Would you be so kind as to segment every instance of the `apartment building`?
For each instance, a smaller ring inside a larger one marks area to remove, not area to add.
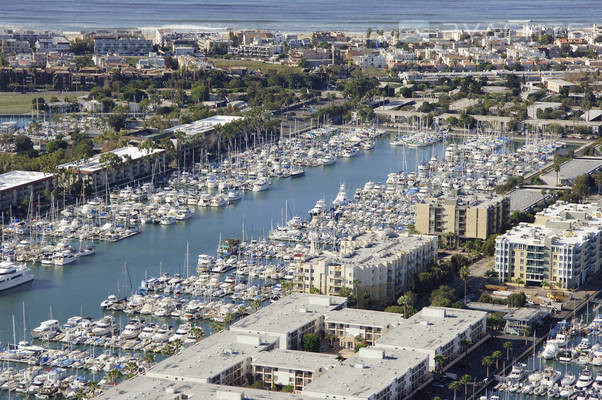
[[[118,157],[119,162],[113,164],[101,161],[104,153],[94,156],[90,158],[59,165],[58,168],[68,170],[73,173],[72,180],[81,179],[85,185],[94,193],[104,192],[109,186],[133,183],[135,180],[146,179],[150,178],[153,173],[158,173],[161,168],[164,168],[165,162],[165,149],[155,149],[151,151],[141,150],[135,147],[124,147],[110,152]]]
[[[414,274],[421,271],[430,263],[436,260],[438,242],[436,236],[412,235],[398,235],[389,230],[381,232],[361,235],[351,240],[342,241],[339,252],[323,251],[303,262],[298,264],[294,281],[296,291],[307,293],[317,289],[321,294],[336,295],[343,288],[351,289],[356,295],[359,305],[363,306],[370,302],[383,305],[391,303],[408,287]]]
[[[29,42],[24,40],[19,40],[11,38],[2,40],[2,54],[6,55],[27,54],[31,53],[31,47]]]
[[[349,308],[327,312],[324,317],[324,333],[327,335],[334,335],[340,347],[347,349],[353,349],[358,339],[362,340],[368,345],[372,346],[387,332],[398,325],[403,320],[403,316],[399,314]]]
[[[294,350],[302,349],[302,337],[308,333],[316,334],[322,330],[325,312],[337,309],[344,308],[346,304],[346,298],[331,296],[306,295],[297,293],[286,297],[275,303],[269,305],[230,326],[230,331],[245,334],[255,334],[259,333],[276,337],[276,348]]]
[[[437,366],[435,357],[440,354],[446,357],[447,362],[454,360],[465,350],[465,339],[475,344],[486,336],[486,321],[487,313],[482,311],[439,307],[425,307],[419,312],[406,320],[402,320],[399,324],[376,341],[375,346],[386,348],[392,348],[423,353],[428,356],[430,370],[435,370]]]
[[[601,238],[602,234],[602,209],[599,204],[573,204],[560,201],[536,215],[535,223],[522,223],[496,239],[495,268],[501,281],[512,281],[530,284],[554,283],[563,288],[576,288],[585,282],[587,278],[599,271],[602,254]]]
[[[52,190],[52,185],[53,175],[47,173],[31,171],[24,171],[15,170],[0,175],[0,212],[8,211],[12,207],[16,207],[20,205],[26,205],[30,200],[37,204],[39,200],[46,199],[45,192]]]
[[[301,393],[305,398],[314,399],[380,400],[394,400],[407,398],[426,381],[428,374],[428,357],[422,353],[389,348],[371,347],[369,348],[361,348],[356,355],[342,362],[340,366],[327,371],[307,386]]]
[[[341,297],[294,293],[269,305],[233,324],[229,330],[218,332],[166,359],[149,369],[146,374],[135,377],[101,395],[100,399],[121,400],[150,397],[149,386],[156,388],[151,397],[158,400],[178,398],[225,399],[292,399],[399,400],[409,398],[428,381],[430,370],[435,368],[434,359],[437,354],[444,354],[450,363],[464,351],[464,339],[477,343],[485,337],[486,313],[479,311],[434,307],[428,307],[406,320],[400,314],[346,308],[346,299]],[[342,336],[364,335],[367,340],[370,332],[374,334],[368,347],[364,347],[343,362],[335,354],[315,353],[294,350],[299,344],[298,337],[305,333],[329,334],[331,330]],[[251,389],[245,386],[252,382],[260,384],[265,390]],[[293,389],[294,393],[285,393],[278,391],[286,387]],[[171,397],[162,396],[167,392]]]
[[[444,198],[432,198],[416,206],[415,219],[415,228],[419,233],[433,235],[443,235],[451,232],[455,237],[465,239],[480,239],[485,240],[489,235],[503,232],[505,224],[509,217],[510,203],[509,198],[505,196],[452,195]]]
[[[98,55],[117,54],[123,56],[144,56],[149,54],[153,50],[152,41],[150,40],[134,38],[99,38],[94,40],[94,53]]]
[[[268,352],[262,352],[253,358],[251,363],[254,382],[262,382],[265,388],[280,387],[287,386],[291,387],[296,391],[300,391],[309,384],[331,366],[338,363],[336,354],[326,354],[289,350],[277,350],[279,349]]]
[[[228,54],[234,55],[240,57],[267,58],[269,58],[275,55],[283,53],[283,45],[265,44],[246,44],[235,47],[230,47],[228,50]]]

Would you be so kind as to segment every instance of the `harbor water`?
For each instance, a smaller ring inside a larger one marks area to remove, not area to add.
[[[241,238],[244,223],[245,238],[265,238],[269,232],[271,224],[280,224],[286,206],[289,218],[296,215],[306,218],[308,211],[319,198],[324,198],[328,204],[333,200],[341,183],[345,183],[350,193],[369,180],[383,181],[389,172],[402,170],[415,171],[418,163],[429,160],[434,153],[439,159],[444,157],[445,143],[418,149],[407,149],[389,146],[388,139],[379,139],[374,150],[361,152],[358,156],[347,159],[340,159],[332,166],[307,168],[304,177],[297,179],[275,179],[269,191],[246,193],[242,201],[223,208],[196,208],[194,219],[168,226],[156,225],[144,225],[142,233],[116,243],[100,242],[96,244],[96,255],[82,258],[76,263],[60,267],[34,266],[35,279],[32,283],[12,289],[0,295],[0,341],[6,344],[13,339],[12,318],[14,314],[18,341],[23,337],[23,302],[25,306],[25,323],[28,330],[34,328],[42,321],[52,317],[61,321],[75,315],[97,318],[103,314],[99,303],[111,293],[123,297],[130,294],[130,282],[134,290],[145,276],[158,276],[160,271],[185,274],[186,244],[189,242],[190,272],[195,272],[197,255],[201,253],[215,254],[220,236],[224,239],[230,237]],[[127,264],[127,279],[123,265]]]

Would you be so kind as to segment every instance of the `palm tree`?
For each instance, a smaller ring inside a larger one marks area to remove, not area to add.
[[[464,266],[460,268],[459,273],[460,278],[464,281],[464,305],[466,305],[467,295],[467,281],[470,275],[469,271],[468,266]]]
[[[463,348],[467,355],[468,350],[472,344],[472,341],[470,339],[466,338],[464,338],[461,343]]]
[[[405,295],[401,295],[398,299],[397,301],[398,305],[403,307],[404,319],[407,319],[407,308],[409,300]]]
[[[489,377],[489,369],[492,364],[493,364],[493,359],[490,357],[492,356],[487,356],[483,357],[481,364],[486,367],[486,376]]]
[[[150,367],[153,362],[155,361],[155,357],[154,353],[150,351],[146,351],[143,358],[148,367]]]
[[[195,326],[191,328],[190,332],[194,337],[196,341],[199,341],[201,337],[202,338],[204,333],[203,332],[202,328],[200,328]]]
[[[255,311],[258,311],[258,308],[261,307],[262,303],[260,299],[255,299],[251,304],[251,306],[255,308]]]
[[[439,372],[443,369],[443,367],[447,360],[447,357],[443,354],[436,354],[434,358],[436,371]]]
[[[502,352],[498,350],[497,350],[492,353],[491,358],[495,361],[496,367],[497,370],[499,367],[499,360],[502,356]]]
[[[234,320],[234,315],[230,312],[228,312],[224,317],[224,322],[226,329],[230,329],[229,328],[231,324]]]
[[[510,358],[509,354],[513,347],[511,342],[509,341],[507,341],[503,343],[503,348],[506,349],[507,354],[506,359],[509,360]]]
[[[366,31],[366,37],[368,40],[371,36],[372,32],[372,28],[368,27]]]
[[[454,396],[454,400],[456,400],[457,389],[458,390],[462,386],[460,382],[456,381],[454,381],[450,383],[448,387],[451,390],[453,390]]]
[[[123,375],[121,371],[117,369],[113,369],[108,372],[107,377],[111,383],[116,383]]]
[[[212,331],[214,332],[218,332],[224,330],[224,324],[218,321],[212,321],[209,326]]]
[[[465,374],[460,378],[459,382],[464,385],[465,393],[465,398],[467,395],[467,387],[469,383],[470,383],[472,379],[470,375],[469,374]]]

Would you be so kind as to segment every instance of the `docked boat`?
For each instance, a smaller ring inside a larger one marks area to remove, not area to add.
[[[557,382],[561,380],[562,376],[562,372],[554,369],[551,367],[549,367],[544,370],[541,381],[540,381],[542,386],[547,387],[553,387]]]
[[[583,369],[575,385],[576,389],[585,389],[592,385],[594,381],[593,376],[591,370],[587,369]]]
[[[22,266],[17,266],[11,262],[5,261],[0,263],[0,292],[32,281],[34,278],[32,271],[28,267]]]
[[[45,340],[50,340],[54,338],[58,334],[62,331],[61,330],[58,320],[48,320],[42,322],[39,326],[31,330],[31,336],[36,339]]]
[[[139,335],[142,329],[142,322],[136,319],[131,319],[125,327],[121,334],[121,338],[125,339],[126,340],[136,339]]]

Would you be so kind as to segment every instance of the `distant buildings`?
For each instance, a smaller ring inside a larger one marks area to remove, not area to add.
[[[397,299],[403,290],[407,289],[411,278],[416,273],[421,271],[430,263],[436,260],[438,242],[436,237],[415,235],[398,236],[392,233],[382,232],[378,234],[367,234],[341,242],[339,253],[323,251],[303,262],[298,264],[294,281],[296,291],[309,293],[317,289],[321,294],[336,295],[343,288],[351,289],[357,296],[359,304],[364,305],[368,302],[375,304],[388,304]]]
[[[425,202],[416,205],[415,228],[419,233],[433,235],[443,235],[449,233],[461,239],[480,239],[485,240],[489,235],[502,232],[509,215],[510,203],[508,198],[503,196],[488,197],[471,195],[459,195],[451,197],[429,199]]]
[[[522,223],[505,234],[496,238],[495,268],[501,281],[512,281],[530,284],[554,283],[563,288],[577,288],[590,276],[600,271],[602,226],[602,208],[596,204],[571,204],[560,201],[536,215],[536,220],[533,224]]]
[[[12,207],[16,207],[20,205],[26,205],[30,201],[37,203],[39,199],[46,199],[46,192],[52,190],[52,185],[53,175],[48,173],[29,171],[22,171],[15,170],[0,175],[0,211],[4,213]]]

